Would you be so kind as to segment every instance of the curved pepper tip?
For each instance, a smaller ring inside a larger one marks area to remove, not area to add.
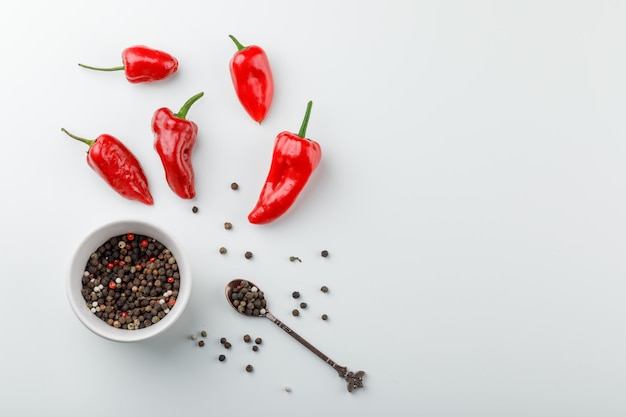
[[[154,205],[154,201],[152,196],[150,195],[148,196],[146,196],[146,198],[140,201],[143,203],[147,205]]]

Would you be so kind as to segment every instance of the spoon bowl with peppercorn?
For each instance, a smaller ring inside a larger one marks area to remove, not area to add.
[[[248,317],[265,317],[275,324],[336,370],[339,376],[347,381],[347,390],[351,392],[356,389],[363,387],[363,379],[365,375],[364,371],[351,372],[344,366],[340,366],[316,348],[269,312],[266,299],[264,294],[257,285],[247,280],[240,279],[236,279],[229,282],[225,288],[225,295],[230,305],[239,313]]]
[[[77,317],[87,329],[106,339],[119,342],[136,342],[156,336],[172,326],[183,312],[189,300],[191,289],[191,273],[185,253],[173,234],[154,224],[140,220],[121,220],[104,225],[90,233],[78,247],[71,261],[69,273],[66,278],[66,291],[71,308]]]

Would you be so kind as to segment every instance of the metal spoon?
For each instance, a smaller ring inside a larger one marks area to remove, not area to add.
[[[365,375],[364,371],[351,372],[344,366],[340,366],[312,345],[290,328],[274,316],[268,311],[265,298],[263,292],[253,283],[247,280],[238,279],[227,283],[225,291],[227,300],[232,307],[241,314],[251,317],[265,317],[271,321],[327,363],[338,372],[339,376],[347,381],[347,389],[350,393],[355,389],[363,387],[363,379]],[[242,304],[253,303],[258,300],[258,302],[254,309],[247,310],[241,307]],[[246,296],[247,293],[253,293],[249,296]]]

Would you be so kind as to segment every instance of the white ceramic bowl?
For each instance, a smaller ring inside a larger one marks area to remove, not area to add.
[[[92,332],[109,340],[121,342],[133,342],[147,339],[156,335],[173,325],[183,312],[188,302],[190,296],[192,280],[190,267],[183,250],[172,234],[153,224],[139,220],[123,220],[104,225],[88,235],[78,247],[71,262],[70,269],[66,282],[67,295],[71,306],[78,319]],[[112,237],[128,234],[129,233],[140,234],[154,238],[168,248],[176,259],[180,276],[180,285],[178,297],[175,304],[168,313],[157,323],[141,329],[131,330],[113,327],[92,313],[81,292],[82,288],[82,277],[91,254]]]

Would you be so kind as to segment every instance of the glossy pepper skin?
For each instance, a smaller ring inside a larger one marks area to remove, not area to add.
[[[127,199],[138,201],[148,205],[153,205],[153,198],[150,192],[147,178],[139,161],[123,143],[111,135],[103,134],[92,140],[79,137],[70,133],[64,129],[60,129],[72,138],[82,142],[89,146],[86,159],[89,166],[109,184],[114,190]]]
[[[77,64],[84,68],[101,71],[117,71],[124,70],[127,80],[131,83],[148,83],[166,79],[175,73],[178,68],[178,62],[176,58],[166,52],[154,49],[141,45],[125,48],[122,53],[123,66],[105,68],[95,67],[82,64]]]
[[[284,214],[292,205],[306,184],[311,175],[320,162],[322,153],[320,145],[315,141],[305,138],[312,102],[309,102],[302,125],[298,134],[287,132],[282,132],[278,134],[275,140],[272,159],[268,175],[256,204],[248,216],[249,222],[255,224],[264,224],[272,222]]]
[[[230,73],[237,97],[245,110],[253,120],[260,123],[264,120],[270,108],[274,92],[274,83],[272,73],[267,55],[261,47],[254,45],[244,46],[233,36],[229,35],[238,49],[230,61]]]
[[[196,123],[185,119],[188,111],[193,104],[205,94],[201,92],[190,98],[175,115],[169,108],[159,108],[154,114],[152,120],[152,128],[155,137],[154,144],[155,149],[159,155],[164,168],[167,182],[173,192],[183,199],[191,199],[195,197],[194,172],[191,159],[193,149],[196,143],[198,130]]]

